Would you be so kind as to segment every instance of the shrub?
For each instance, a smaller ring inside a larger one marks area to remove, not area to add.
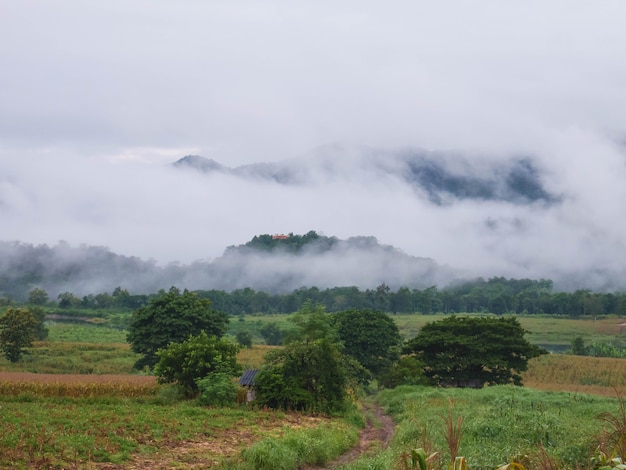
[[[385,372],[381,374],[378,380],[379,385],[386,388],[394,388],[401,385],[426,385],[430,383],[429,379],[425,376],[422,363],[417,358],[410,356],[404,356],[395,363]]]
[[[159,360],[155,367],[155,374],[158,378],[159,383],[177,383],[182,389],[185,395],[189,397],[196,395],[198,391],[197,379],[206,377],[213,372],[227,373],[232,377],[239,373],[240,368],[236,361],[236,355],[239,349],[237,345],[232,343],[226,339],[208,335],[203,331],[197,336],[192,336],[187,340],[181,343],[171,343],[168,347],[157,352]]]
[[[200,394],[199,399],[199,403],[203,405],[224,407],[233,405],[236,401],[239,388],[237,384],[233,382],[231,374],[223,372],[214,372],[201,379],[195,380]]]

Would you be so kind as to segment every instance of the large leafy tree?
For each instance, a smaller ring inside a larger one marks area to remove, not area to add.
[[[168,292],[162,294],[151,301],[145,306],[133,311],[127,337],[133,351],[145,356],[134,365],[138,370],[146,366],[153,367],[158,361],[157,353],[159,349],[167,347],[171,343],[180,343],[203,331],[210,336],[220,337],[224,335],[229,320],[226,314],[212,309],[210,300],[197,297],[194,293],[187,290],[182,292],[173,286]]]
[[[520,373],[527,369],[528,359],[547,353],[544,349],[531,344],[524,338],[525,331],[516,318],[468,317],[451,316],[443,320],[426,324],[416,337],[406,343],[404,353],[415,354],[424,364],[424,370],[426,375],[442,385],[461,386],[482,386],[486,384],[522,384]]]
[[[383,312],[364,309],[353,309],[337,313],[332,316],[332,322],[344,347],[344,352],[354,358],[375,376],[388,369],[399,357],[401,346],[401,339],[398,328],[393,319]]]
[[[179,385],[186,396],[194,396],[198,390],[197,381],[206,377],[213,373],[221,373],[233,376],[237,375],[241,370],[236,360],[236,356],[239,350],[239,346],[226,339],[208,335],[203,331],[195,336],[191,336],[186,340],[180,343],[172,343],[164,349],[160,349],[157,353],[159,359],[154,368],[154,372],[158,379],[159,383],[175,383]]]
[[[6,358],[12,362],[16,362],[20,360],[24,352],[24,349],[30,347],[35,337],[35,329],[38,323],[37,320],[30,310],[23,308],[8,308],[0,318],[0,346]]]
[[[259,405],[275,408],[321,412],[335,412],[343,410],[345,406],[351,381],[349,359],[341,354],[339,346],[326,338],[310,341],[292,341],[282,349],[268,353],[267,364],[259,373],[255,380],[256,399]]]
[[[287,338],[285,348],[271,351],[266,357],[266,365],[260,371],[255,380],[257,402],[262,406],[277,408],[325,412],[341,411],[345,406],[351,389],[368,374],[356,361],[343,353],[336,332],[331,323],[331,319],[322,305],[308,302],[292,319],[294,326]]]
[[[28,298],[28,302],[33,305],[44,305],[48,302],[49,298],[48,293],[44,289],[38,288],[33,288],[29,293]]]

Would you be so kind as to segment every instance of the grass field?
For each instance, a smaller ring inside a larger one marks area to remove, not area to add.
[[[532,315],[520,316],[515,316],[527,332],[526,337],[530,342],[541,345],[554,352],[561,352],[570,347],[572,340],[578,336],[582,337],[586,344],[590,344],[596,341],[608,342],[626,346],[626,319],[614,317],[594,319],[590,318],[561,318],[549,315]],[[233,318],[229,329],[235,334],[239,331],[247,331],[251,333],[257,343],[262,342],[262,338],[259,331],[262,326],[268,322],[276,322],[280,329],[289,329],[288,315],[245,315],[242,322]],[[436,321],[444,318],[444,314],[428,315],[415,314],[411,315],[404,314],[400,315],[391,315],[398,327],[403,338],[409,339],[417,335],[420,329],[427,323]]]
[[[479,390],[403,387],[380,393],[379,399],[398,422],[393,443],[390,449],[373,458],[369,458],[341,467],[346,470],[383,470],[403,467],[400,463],[403,454],[415,448],[425,448],[428,454],[438,452],[437,463],[432,469],[445,468],[454,456],[465,456],[469,469],[493,469],[516,460],[528,469],[584,470],[592,468],[590,459],[603,440],[605,423],[596,417],[602,412],[618,413],[619,405],[617,399],[565,392],[555,393],[511,386],[497,386]],[[458,442],[456,453],[448,441]]]

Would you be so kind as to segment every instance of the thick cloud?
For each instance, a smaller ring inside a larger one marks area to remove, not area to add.
[[[343,238],[369,234],[410,254],[482,274],[548,277],[567,270],[582,279],[613,278],[626,267],[625,176],[626,64],[624,60],[626,4],[618,0],[593,2],[531,1],[514,5],[496,1],[390,2],[316,2],[305,5],[276,0],[265,2],[85,2],[28,0],[1,3],[0,23],[0,239],[53,244],[58,240],[107,246],[119,253],[154,259],[162,263],[219,257],[227,245],[240,244],[260,233],[318,231]],[[501,162],[529,158],[545,192],[559,198],[555,203],[468,198],[453,194],[437,201],[393,175],[363,171],[360,158],[364,147],[394,153],[417,148],[440,152],[439,159],[462,174],[468,161],[473,177],[490,179]],[[287,185],[226,175],[171,171],[164,165],[193,152],[229,166],[296,159],[294,165],[310,165],[311,154],[319,147],[334,163],[335,179],[321,175],[309,185]],[[344,142],[330,152],[328,142]],[[449,158],[451,151],[464,158]]]

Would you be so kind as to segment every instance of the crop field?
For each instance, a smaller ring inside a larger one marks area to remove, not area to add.
[[[42,374],[11,372],[0,372],[0,397],[12,396],[31,397],[65,397],[84,398],[107,397],[140,397],[157,395],[158,389],[155,376],[139,375],[96,375],[74,374]]]
[[[554,354],[541,356],[533,359],[529,362],[528,371],[522,374],[525,386],[542,390],[575,392],[614,397],[619,396],[626,397],[626,359],[592,357]]]
[[[47,398],[26,393],[13,397],[2,396],[2,426],[0,430],[0,468],[207,468],[216,465],[226,457],[233,457],[257,441],[271,437],[279,437],[291,431],[322,427],[337,428],[341,424],[334,424],[327,418],[244,409],[212,409],[185,402],[170,402],[161,397],[143,398],[118,398],[110,396],[91,398]]]

